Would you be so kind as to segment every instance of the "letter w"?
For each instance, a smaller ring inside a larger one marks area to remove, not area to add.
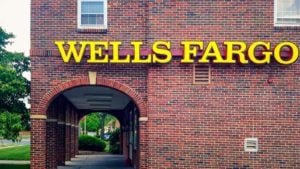
[[[75,41],[68,41],[67,43],[69,47],[67,54],[64,47],[65,43],[64,41],[56,41],[55,43],[57,46],[59,51],[62,58],[65,63],[69,62],[71,58],[71,56],[73,56],[76,63],[79,63],[82,59],[87,43],[81,43],[80,42],[81,46],[79,53],[77,51],[76,46],[77,42]]]

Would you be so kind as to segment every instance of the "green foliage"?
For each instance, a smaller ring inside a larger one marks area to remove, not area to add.
[[[21,115],[13,113],[6,112],[2,112],[0,115],[0,135],[6,139],[12,140],[13,142],[17,141],[18,136],[19,132],[19,131],[23,129],[23,127],[21,123]]]
[[[98,138],[86,135],[81,135],[79,138],[79,149],[81,150],[98,151],[103,151],[105,149],[106,145],[105,141],[98,139]]]
[[[99,130],[100,126],[99,113],[90,113],[92,114],[88,114],[86,117],[86,123],[87,131],[90,131],[95,132]]]
[[[23,73],[29,71],[30,63],[29,58],[24,56],[24,54],[20,53],[15,53],[4,50],[7,44],[11,43],[10,39],[14,37],[11,33],[6,33],[0,26],[0,113],[2,120],[4,119],[11,120],[5,124],[1,124],[0,132],[1,136],[7,139],[15,139],[20,129],[19,125],[20,125],[19,121],[22,121],[22,126],[28,127],[29,113],[26,107],[24,102],[19,99],[21,99],[29,96],[30,88],[30,83],[27,79],[22,76]],[[6,130],[5,132],[2,130]]]
[[[112,132],[111,133],[109,139],[110,144],[109,148],[109,152],[113,153],[114,154],[119,154],[121,152],[120,149],[120,129],[117,129]]]

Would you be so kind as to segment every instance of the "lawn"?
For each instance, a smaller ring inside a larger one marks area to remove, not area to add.
[[[3,169],[30,169],[30,165],[29,164],[27,165],[20,165],[6,164],[0,164],[0,168]]]
[[[30,160],[30,146],[28,145],[24,146],[21,146],[9,148],[4,148],[0,149],[0,160]],[[0,168],[2,169],[2,165]]]

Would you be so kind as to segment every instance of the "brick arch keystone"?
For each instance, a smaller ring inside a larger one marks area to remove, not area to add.
[[[140,112],[140,117],[147,117],[147,112],[146,105],[144,101],[135,90],[125,85],[114,80],[107,79],[103,78],[97,80],[95,85],[91,85],[88,78],[79,78],[81,79],[76,79],[65,82],[55,87],[44,95],[40,101],[38,108],[38,112],[43,112],[44,114],[47,110],[52,101],[60,94],[69,89],[84,86],[102,86],[112,88],[117,90],[127,95],[134,101],[138,108]]]

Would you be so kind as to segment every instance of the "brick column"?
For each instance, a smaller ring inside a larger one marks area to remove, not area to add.
[[[71,158],[74,158],[75,156],[75,145],[76,147],[75,142],[75,134],[76,130],[75,123],[75,115],[76,111],[75,108],[72,108],[71,115],[71,142],[70,146],[71,150]]]
[[[31,115],[31,169],[46,169],[46,123],[46,115]]]
[[[70,147],[71,141],[70,143],[71,138],[70,140],[71,133],[70,118],[70,107],[68,104],[67,107],[65,117],[66,121],[65,130],[65,161],[70,161],[71,159],[71,154]]]
[[[136,166],[140,169],[147,169],[148,167],[148,158],[147,145],[148,147],[147,140],[147,121],[140,121],[139,124],[139,145],[138,150],[139,154],[138,159],[138,166]]]
[[[56,104],[58,103],[57,100],[52,102],[47,111],[46,128],[46,144],[47,142],[46,149],[46,156],[47,160],[46,163],[47,169],[57,169],[57,111],[56,113],[58,105]]]
[[[65,165],[65,131],[66,133],[65,126],[65,110],[63,102],[63,100],[60,100],[60,106],[57,108],[59,109],[58,113],[58,117],[57,138],[57,162],[59,166]]]
[[[46,120],[47,130],[47,137],[46,135],[47,149],[46,158],[47,158],[46,162],[47,166],[47,169],[57,169],[57,136],[56,138],[57,132],[57,119],[48,119]]]
[[[64,121],[58,121],[57,140],[58,138],[57,143],[58,150],[57,151],[58,155],[57,153],[58,159],[57,157],[57,162],[59,166],[64,165],[65,165],[65,154],[66,156],[65,149],[65,138],[66,126]]]
[[[78,119],[79,113],[78,111],[75,115],[75,125],[76,123],[75,132],[75,158],[79,153],[79,148],[78,150],[79,145],[79,141],[78,143],[79,139],[79,120]]]

